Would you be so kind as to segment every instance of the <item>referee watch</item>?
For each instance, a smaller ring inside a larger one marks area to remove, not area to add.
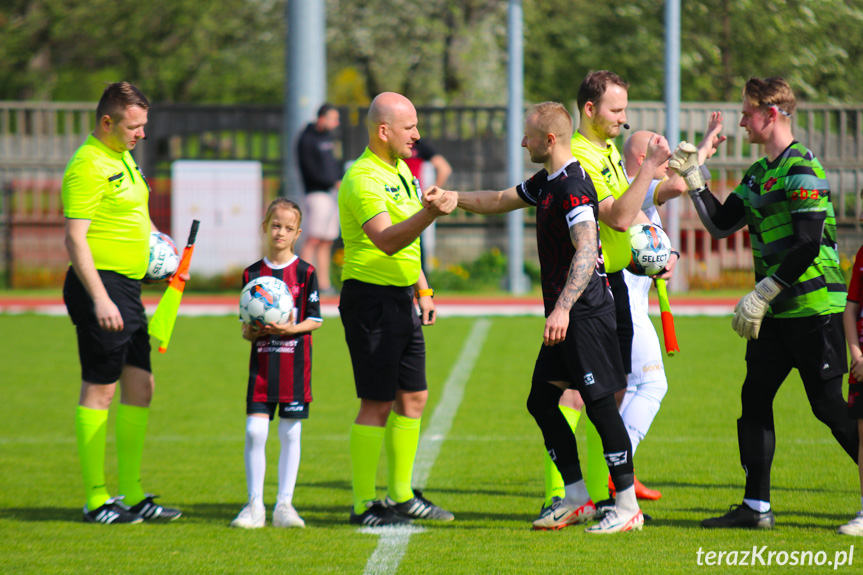
[[[430,288],[426,289],[415,290],[415,296],[417,299],[421,297],[427,296],[434,297],[434,290]]]

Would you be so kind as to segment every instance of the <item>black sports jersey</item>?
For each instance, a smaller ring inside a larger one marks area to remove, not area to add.
[[[515,188],[523,201],[537,207],[536,221],[537,241],[541,272],[541,280],[546,318],[550,314],[566,284],[575,250],[569,234],[570,221],[580,210],[587,208],[591,210],[597,226],[597,246],[599,255],[592,277],[570,312],[571,317],[589,317],[608,313],[613,310],[613,301],[609,290],[601,255],[602,251],[599,239],[598,204],[595,188],[590,178],[575,159],[550,178],[546,170],[542,170]]]
[[[307,403],[312,401],[311,384],[312,334],[306,333],[292,337],[282,337],[273,335],[259,338],[252,343],[249,372],[247,401],[259,402],[302,402]],[[315,267],[296,257],[292,263],[281,269],[272,269],[263,259],[246,268],[243,274],[243,285],[262,276],[272,276],[285,281],[295,301],[296,324],[308,318],[321,319],[320,305]]]

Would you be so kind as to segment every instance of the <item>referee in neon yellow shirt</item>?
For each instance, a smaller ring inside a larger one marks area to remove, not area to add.
[[[88,522],[111,524],[174,520],[182,513],[155,503],[152,495],[143,492],[140,479],[142,453],[154,383],[150,362],[150,346],[140,284],[148,265],[150,231],[155,230],[148,213],[149,187],[130,152],[145,135],[149,102],[138,89],[125,81],[107,86],[96,108],[97,128],[71,158],[63,177],[62,194],[66,226],[65,243],[71,262],[62,293],[70,316],[76,327],[81,368],[81,392],[75,420],[76,434],[86,496],[83,519]],[[119,379],[122,395],[115,423],[118,466],[119,496],[112,498],[107,489],[104,470],[108,412]]]
[[[420,138],[415,107],[406,97],[395,93],[382,93],[373,100],[368,113],[369,146],[344,176],[339,192],[339,214],[345,253],[339,309],[351,358],[360,410],[350,433],[353,501],[350,523],[371,526],[405,523],[413,519],[453,520],[453,514],[433,504],[412,486],[412,472],[419,439],[421,418],[428,396],[425,369],[425,346],[421,326],[435,323],[433,296],[421,268],[419,236],[437,217],[451,213],[456,208],[456,198],[431,187],[424,194],[429,207],[423,207],[421,193],[404,159],[411,157],[413,144]],[[375,481],[382,444],[386,446],[388,467],[388,495],[384,503],[376,499]],[[416,314],[414,298],[418,300],[421,317]]]

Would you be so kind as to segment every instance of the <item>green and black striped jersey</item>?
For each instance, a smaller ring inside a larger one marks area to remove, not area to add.
[[[799,278],[776,278],[793,283],[772,302],[768,316],[779,318],[792,318],[843,312],[846,298],[845,280],[839,264],[835,216],[825,171],[813,153],[800,143],[795,142],[771,163],[764,157],[751,166],[734,192],[743,201],[752,246],[756,281],[775,274],[795,242],[793,219],[824,221],[818,256]]]

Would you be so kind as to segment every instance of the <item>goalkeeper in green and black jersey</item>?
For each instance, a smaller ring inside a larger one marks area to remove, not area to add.
[[[825,172],[818,159],[792,136],[792,117],[796,110],[796,98],[786,81],[778,77],[763,79],[753,77],[744,85],[741,127],[746,130],[751,144],[762,144],[767,155],[753,164],[725,203],[720,203],[704,183],[695,146],[682,141],[668,165],[685,178],[699,218],[713,237],[720,240],[748,225],[751,241],[757,285],[736,305],[732,325],[736,332],[747,340],[747,374],[741,392],[742,414],[737,423],[741,462],[747,475],[743,502],[724,515],[702,521],[704,527],[732,528],[737,527],[772,528],[775,522],[770,503],[770,472],[775,446],[772,400],[792,368],[798,369],[815,416],[829,427],[839,443],[853,459],[857,460],[858,434],[855,420],[847,417],[842,394],[842,376],[847,370],[842,318],[847,291],[837,252],[835,219]]]

